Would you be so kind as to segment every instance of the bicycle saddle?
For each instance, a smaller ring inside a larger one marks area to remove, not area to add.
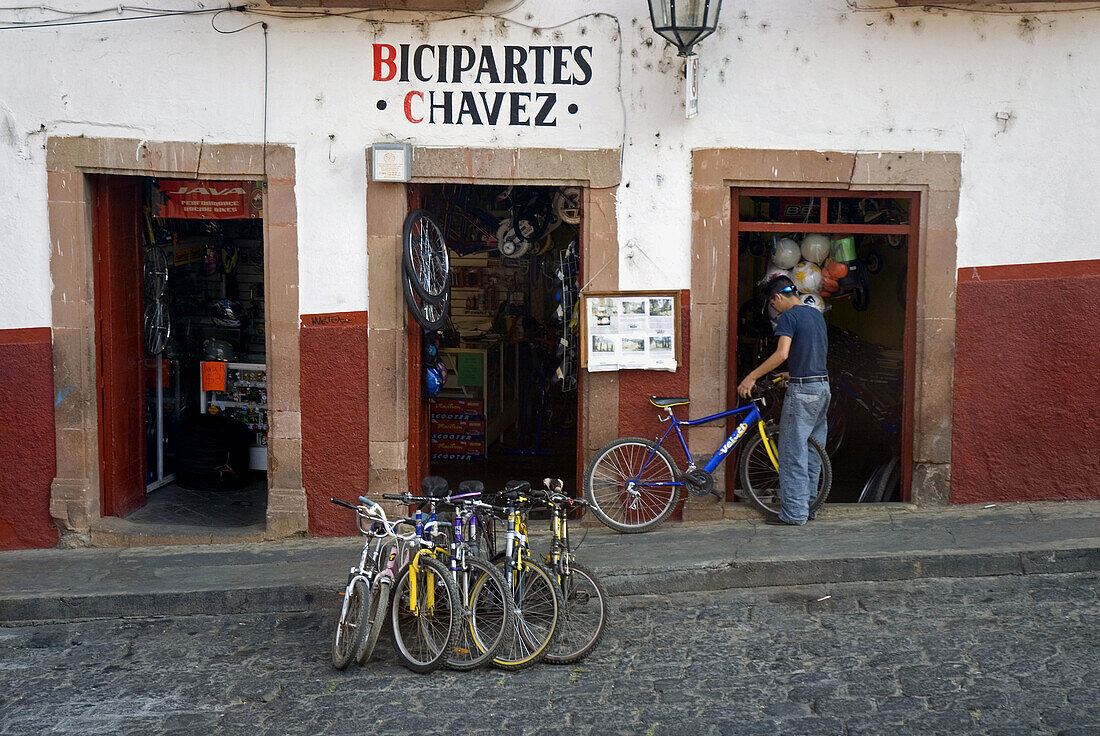
[[[690,399],[685,397],[681,398],[650,396],[650,402],[655,406],[661,408],[666,408],[675,406],[686,405],[690,403]]]
[[[449,489],[447,480],[438,476],[428,476],[423,479],[420,486],[421,494],[433,498],[443,498],[448,495]]]
[[[484,485],[481,481],[475,480],[465,480],[460,482],[458,489],[460,493],[476,493],[480,494],[484,492]]]

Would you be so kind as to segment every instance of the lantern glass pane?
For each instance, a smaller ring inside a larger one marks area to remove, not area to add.
[[[654,25],[658,27],[667,27],[672,25],[672,20],[669,0],[649,0],[650,9]]]
[[[681,28],[690,27],[700,27],[704,25],[706,20],[706,12],[707,4],[706,0],[678,0],[676,10],[676,26]]]

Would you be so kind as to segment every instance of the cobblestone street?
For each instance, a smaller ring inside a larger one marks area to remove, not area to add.
[[[1100,606],[1097,596],[1098,573],[1082,573],[748,589],[658,597],[613,598],[606,636],[592,657],[574,666],[542,666],[512,675],[493,670],[416,676],[398,665],[385,632],[369,667],[335,671],[328,656],[331,615],[295,614],[107,620],[0,628],[0,734],[456,734],[460,733],[787,734],[1100,734]]]

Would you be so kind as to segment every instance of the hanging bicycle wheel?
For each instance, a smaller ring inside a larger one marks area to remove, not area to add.
[[[403,229],[403,269],[413,289],[420,298],[431,303],[439,303],[443,301],[448,290],[449,268],[448,247],[440,229],[426,210],[413,210],[405,219]]]
[[[412,280],[406,276],[402,279],[404,297],[408,308],[414,319],[422,328],[432,331],[440,329],[446,321],[450,305],[450,293],[449,288],[445,291],[443,300],[439,303],[434,303],[419,297],[412,285]]]
[[[162,248],[154,246],[145,248],[143,274],[145,297],[148,302],[161,299],[167,291],[168,275],[168,263],[166,254]]]
[[[163,301],[157,300],[148,304],[145,310],[144,319],[144,326],[146,349],[152,355],[158,355],[165,349],[171,333],[171,324],[167,305]]]
[[[778,457],[778,428],[772,425],[767,429],[771,450],[770,453],[759,434],[754,434],[746,440],[739,461],[739,474],[744,494],[757,508],[766,513],[778,513],[780,509],[780,489],[778,468],[773,459]],[[824,503],[831,489],[832,471],[828,456],[816,439],[809,437],[808,442],[811,453],[817,458],[820,468],[816,497],[810,505],[809,512],[813,513]]]

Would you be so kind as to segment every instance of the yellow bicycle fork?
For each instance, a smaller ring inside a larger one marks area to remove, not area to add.
[[[758,429],[769,458],[774,468],[778,471],[778,450],[767,435],[764,421],[758,421]]]

